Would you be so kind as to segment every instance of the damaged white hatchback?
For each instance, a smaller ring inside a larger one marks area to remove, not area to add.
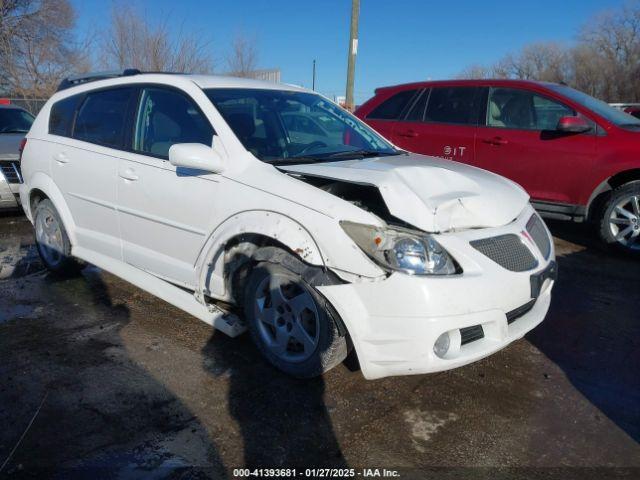
[[[318,375],[341,362],[353,348],[365,378],[434,372],[462,366],[502,349],[540,323],[547,312],[556,271],[552,238],[522,189],[510,181],[477,168],[399,150],[353,116],[318,94],[295,87],[227,77],[125,73],[68,79],[42,109],[26,139],[22,154],[23,184],[20,191],[23,208],[35,227],[38,250],[47,268],[60,274],[76,273],[87,262],[109,271],[234,337],[248,329],[260,352],[276,367],[299,378]]]

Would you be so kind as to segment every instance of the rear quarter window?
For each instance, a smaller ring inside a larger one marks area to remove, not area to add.
[[[75,112],[80,98],[78,95],[76,95],[60,100],[52,105],[49,120],[49,134],[64,136],[70,136]]]
[[[418,90],[416,89],[412,89],[399,92],[384,101],[376,107],[367,115],[366,119],[394,120],[399,119],[403,112]]]

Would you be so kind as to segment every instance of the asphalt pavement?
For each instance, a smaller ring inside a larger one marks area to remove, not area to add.
[[[559,274],[549,315],[538,328],[506,349],[480,362],[444,373],[366,381],[353,365],[341,365],[317,380],[304,381],[288,378],[265,363],[245,335],[233,340],[183,312],[113,276],[89,266],[79,278],[59,280],[44,271],[35,251],[31,226],[22,216],[0,216],[0,477],[67,478],[241,478],[235,468],[297,467],[299,473],[308,468],[334,467],[353,468],[357,477],[367,474],[366,467],[396,470],[401,478],[640,478],[640,261],[603,253],[585,226],[551,222],[558,254]]]

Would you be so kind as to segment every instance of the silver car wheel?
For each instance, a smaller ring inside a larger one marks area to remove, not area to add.
[[[617,242],[626,247],[635,250],[640,250],[640,195],[629,195],[618,202],[612,210],[609,219],[609,226],[611,233]]]
[[[303,362],[313,355],[317,348],[319,342],[320,320],[316,304],[307,287],[300,284],[283,275],[272,274],[260,282],[256,293],[255,304],[255,316],[260,337],[266,347],[279,358],[288,362]]]
[[[47,208],[45,208],[36,216],[35,229],[36,238],[40,248],[41,253],[47,263],[51,266],[55,267],[59,265],[63,259],[64,243],[62,229],[54,213]]]

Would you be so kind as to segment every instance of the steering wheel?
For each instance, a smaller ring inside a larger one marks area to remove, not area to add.
[[[316,148],[326,147],[329,146],[325,143],[321,141],[314,141],[295,154],[298,156]]]

